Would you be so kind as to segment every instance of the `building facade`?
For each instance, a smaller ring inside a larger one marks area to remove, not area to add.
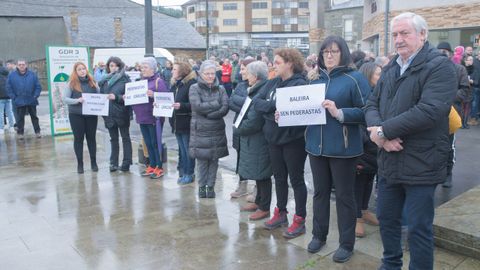
[[[400,1],[378,0],[365,0],[364,11],[363,38],[362,48],[373,52],[380,55],[386,55],[394,52],[392,44],[390,29],[390,22],[393,17],[403,12],[413,12],[424,17],[429,25],[429,32],[428,39],[435,47],[439,42],[446,41],[454,47],[458,45],[467,46],[472,46],[477,49],[480,47],[480,18],[479,14],[480,6],[480,1],[476,0],[430,0],[420,1],[406,0]]]
[[[344,38],[348,45],[350,50],[356,50],[361,48],[363,15],[363,8],[364,0],[327,0],[324,18],[324,23],[326,31],[326,36],[333,35],[340,36]]]
[[[214,50],[256,50],[267,51],[279,47],[294,47],[308,53],[309,45],[308,37],[309,25],[309,0],[208,0],[209,47]],[[207,24],[206,1],[200,0],[191,0],[182,6],[186,20],[202,34],[206,36]]]

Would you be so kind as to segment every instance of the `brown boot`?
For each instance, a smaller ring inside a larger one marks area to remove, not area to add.
[[[248,203],[240,209],[242,210],[240,211],[249,212],[253,212],[257,210],[259,206],[254,203]]]
[[[249,220],[255,221],[253,220],[260,220],[266,218],[268,218],[270,216],[270,212],[268,211],[264,211],[260,209],[257,209],[253,214],[249,215]]]
[[[361,238],[365,237],[365,232],[363,223],[365,222],[360,218],[357,218],[357,220],[355,230],[355,236]]]
[[[373,226],[377,226],[379,225],[379,221],[378,220],[374,214],[368,210],[362,210],[362,218],[365,222],[366,223]]]

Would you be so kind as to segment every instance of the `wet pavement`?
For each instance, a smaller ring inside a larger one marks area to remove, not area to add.
[[[235,187],[238,177],[232,172],[235,151],[220,162],[221,166],[217,176],[217,199],[198,199],[196,183],[180,187],[176,182],[178,175],[176,169],[177,152],[174,137],[166,133],[165,140],[169,147],[166,175],[160,180],[153,180],[140,176],[141,167],[137,164],[132,165],[130,173],[110,173],[108,169],[109,136],[99,130],[97,137],[97,156],[100,172],[91,172],[87,158],[85,175],[77,175],[72,136],[34,138],[28,135],[24,142],[17,142],[10,133],[0,139],[0,269],[255,269],[375,269],[379,266],[382,249],[378,228],[366,225],[367,237],[357,240],[354,257],[346,264],[333,264],[331,257],[338,244],[335,208],[332,203],[330,232],[326,247],[317,254],[308,254],[306,247],[311,237],[311,194],[308,199],[307,235],[288,241],[283,238],[281,229],[272,232],[264,230],[261,221],[248,221],[248,213],[239,212],[239,208],[245,203],[244,199],[231,200],[229,194]],[[476,141],[480,128],[460,132],[457,147],[459,151],[453,189],[447,192],[439,188],[437,197],[450,198],[472,185],[478,185],[478,152]],[[436,248],[435,269],[480,269],[480,261]],[[48,133],[48,117],[44,114],[41,119],[43,130]],[[293,213],[294,201],[291,197],[287,208]],[[27,134],[32,135],[31,124],[27,121]],[[460,177],[465,178],[466,184],[460,184]],[[408,265],[408,254],[404,255],[405,264]],[[310,183],[311,179],[307,172],[306,180]],[[133,134],[137,125],[132,122]],[[271,204],[275,206],[275,195]],[[99,121],[99,129],[104,125]],[[85,157],[89,156],[85,147]]]

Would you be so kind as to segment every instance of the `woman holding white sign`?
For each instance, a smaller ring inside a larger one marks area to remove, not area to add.
[[[149,176],[153,179],[157,179],[163,176],[164,173],[158,145],[157,136],[161,136],[161,134],[157,134],[157,125],[163,125],[163,119],[157,120],[153,115],[153,110],[154,92],[168,92],[167,88],[164,82],[160,77],[157,72],[158,69],[156,60],[152,57],[146,57],[141,63],[141,70],[142,80],[147,80],[148,86],[147,94],[148,98],[148,103],[133,105],[133,110],[135,113],[136,121],[140,126],[141,133],[148,150],[150,163],[144,172],[142,172],[142,176]]]
[[[106,67],[107,75],[99,83],[101,93],[108,94],[109,104],[109,112],[108,116],[104,116],[104,123],[109,132],[111,145],[110,166],[110,173],[119,170],[119,132],[122,138],[123,152],[123,160],[120,169],[121,171],[125,172],[129,171],[129,168],[132,163],[132,145],[129,132],[130,122],[131,114],[132,116],[131,108],[124,104],[123,96],[125,93],[125,84],[130,82],[129,76],[125,74],[125,65],[121,59],[117,57],[110,57],[107,62]]]
[[[271,219],[265,223],[265,227],[270,230],[278,228],[282,226],[288,226],[287,210],[288,192],[288,177],[294,191],[295,205],[295,213],[293,217],[293,222],[282,235],[287,238],[294,238],[306,232],[305,223],[306,212],[307,190],[304,179],[304,169],[306,157],[304,136],[305,126],[297,126],[279,127],[275,119],[276,103],[276,92],[278,88],[305,85],[307,82],[302,74],[304,66],[303,57],[298,50],[291,48],[281,48],[274,51],[275,56],[274,61],[277,77],[269,81],[262,88],[258,96],[255,97],[252,102],[256,111],[264,116],[265,122],[263,129],[264,134],[269,146],[270,158],[275,180],[275,185],[277,200],[277,206]]]
[[[82,97],[82,93],[98,94],[98,89],[92,76],[88,71],[87,67],[83,62],[78,62],[74,64],[73,70],[70,76],[68,86],[64,90],[62,97],[64,103],[68,105],[69,115],[69,120],[74,137],[74,150],[77,160],[77,171],[80,175],[84,173],[83,158],[83,144],[84,138],[86,138],[91,162],[91,169],[95,172],[99,170],[96,161],[96,134],[98,119],[97,115],[82,115],[82,104],[84,100]]]
[[[190,87],[189,96],[192,112],[189,152],[192,158],[196,158],[197,172],[198,172],[199,198],[215,198],[215,193],[214,189],[218,167],[218,160],[223,157],[228,156],[228,151],[224,117],[228,112],[228,96],[225,90],[216,78],[216,65],[214,61],[208,60],[202,63],[199,70],[198,82]]]
[[[314,187],[313,208],[313,238],[308,246],[308,251],[312,253],[318,252],[325,244],[329,229],[330,199],[332,184],[336,187],[336,202],[340,245],[333,256],[333,260],[340,263],[348,261],[353,253],[355,241],[356,209],[354,189],[356,175],[356,157],[363,154],[363,144],[360,126],[364,121],[364,114],[362,110],[370,90],[367,80],[358,72],[352,68],[352,62],[348,46],[342,37],[331,36],[326,38],[321,46],[318,62],[320,76],[318,80],[313,81],[312,84],[325,84],[325,99],[322,105],[326,110],[326,125],[308,125],[305,135],[306,141],[306,150],[309,154],[310,163],[313,176]]]

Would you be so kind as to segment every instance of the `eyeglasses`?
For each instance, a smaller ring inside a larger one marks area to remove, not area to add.
[[[324,56],[328,56],[330,54],[331,56],[335,56],[339,54],[340,52],[340,50],[324,50],[323,52],[322,50],[322,55]]]

